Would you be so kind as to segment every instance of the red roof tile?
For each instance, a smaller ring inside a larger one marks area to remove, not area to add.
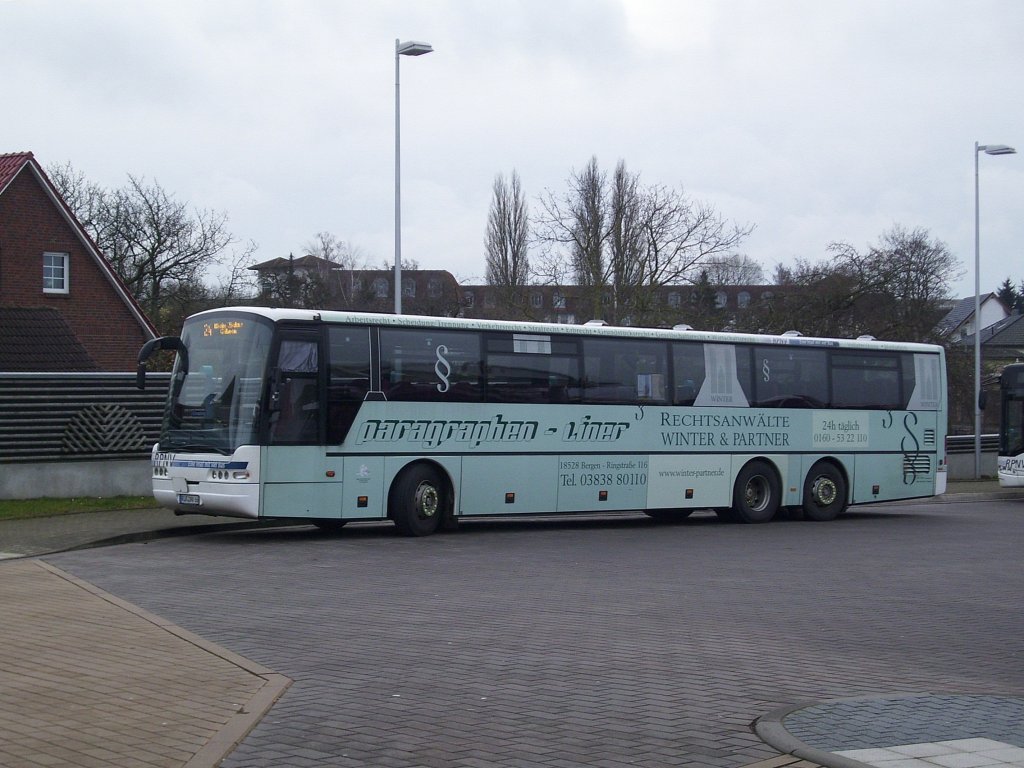
[[[0,192],[4,189],[33,157],[31,152],[0,154]]]

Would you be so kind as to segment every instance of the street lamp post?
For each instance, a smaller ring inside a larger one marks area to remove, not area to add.
[[[990,155],[1001,155],[1014,154],[1017,150],[1005,145],[981,145],[975,142],[974,160],[975,170],[975,299],[974,322],[974,434],[974,479],[981,479],[981,422],[982,418],[981,403],[981,334],[980,301],[980,206],[979,183],[979,154],[983,152]]]
[[[401,251],[401,213],[400,190],[400,88],[399,65],[400,56],[418,56],[432,52],[433,48],[427,43],[416,41],[401,42],[396,38],[395,43],[395,261],[394,272],[395,314],[400,315],[402,310]]]

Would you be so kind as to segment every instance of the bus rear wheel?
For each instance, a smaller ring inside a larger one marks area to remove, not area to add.
[[[756,460],[750,462],[743,467],[736,479],[734,487],[732,514],[738,521],[746,523],[765,523],[772,520],[779,508],[781,494],[779,481],[772,467],[765,461]]]
[[[440,524],[446,508],[446,486],[436,470],[424,465],[415,465],[403,471],[393,484],[389,497],[389,515],[400,533],[407,536],[424,536],[434,533]]]
[[[835,465],[825,460],[814,464],[804,481],[802,509],[806,520],[822,522],[833,520],[845,510],[847,498],[847,489],[844,477]]]

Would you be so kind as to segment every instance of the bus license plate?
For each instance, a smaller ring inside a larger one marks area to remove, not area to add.
[[[201,505],[201,497],[197,494],[178,494],[177,499],[177,503],[180,505],[184,505],[197,506]]]

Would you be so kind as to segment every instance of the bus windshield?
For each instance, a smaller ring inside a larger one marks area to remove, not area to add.
[[[256,443],[261,393],[273,329],[267,321],[252,316],[226,312],[192,318],[185,322],[181,338],[187,352],[186,356],[179,355],[174,367],[172,390],[164,419],[160,442],[160,450],[231,453],[239,446]],[[189,369],[182,372],[183,357]]]

